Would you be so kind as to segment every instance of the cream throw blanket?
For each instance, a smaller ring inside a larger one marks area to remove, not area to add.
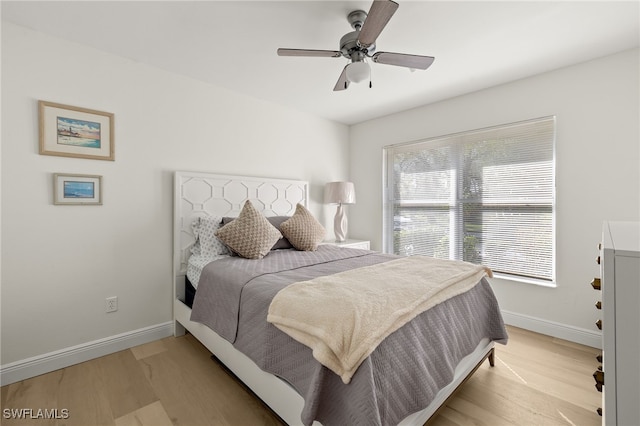
[[[277,293],[269,308],[267,320],[296,340],[312,348],[314,358],[340,376],[345,384],[349,383],[353,375],[359,366],[385,338],[424,311],[452,297],[471,289],[484,275],[493,276],[487,267],[459,261],[443,260],[422,256],[411,256],[292,284]]]

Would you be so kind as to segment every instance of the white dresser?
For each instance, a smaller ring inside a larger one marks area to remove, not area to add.
[[[603,233],[598,260],[600,265],[602,300],[603,370],[604,374],[595,373],[596,382],[603,379],[603,425],[635,426],[640,425],[640,222],[604,222]]]

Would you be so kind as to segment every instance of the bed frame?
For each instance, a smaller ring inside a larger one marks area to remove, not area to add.
[[[199,216],[237,216],[246,200],[250,200],[254,206],[266,216],[286,216],[294,214],[297,202],[307,206],[309,198],[307,181],[210,174],[206,173],[177,171],[174,176],[174,296],[173,300],[174,336],[182,336],[187,331],[195,337],[239,379],[283,420],[290,425],[301,424],[300,415],[304,405],[303,398],[286,382],[262,370],[249,358],[235,349],[233,345],[202,324],[190,321],[191,310],[185,303],[185,279],[188,256],[195,239],[190,224]],[[425,424],[443,407],[460,385],[464,383],[487,357],[493,367],[493,342],[482,341],[474,352],[463,359],[457,367],[453,382],[439,392],[433,402],[426,409],[408,416],[400,424],[404,426]]]

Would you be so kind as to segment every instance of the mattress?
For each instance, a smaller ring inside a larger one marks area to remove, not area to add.
[[[362,250],[344,250],[326,244],[314,252],[300,252],[293,250],[278,250],[259,262],[238,258],[220,259],[207,265],[203,270],[191,317],[193,321],[204,323],[250,358],[262,369],[287,381],[305,400],[301,421],[309,426],[315,419],[325,425],[340,424],[387,425],[396,424],[405,417],[428,406],[441,388],[451,382],[457,363],[474,350],[483,339],[505,343],[508,338],[495,297],[487,281],[483,279],[470,290],[423,313],[384,340],[357,370],[350,384],[345,385],[338,376],[316,361],[309,348],[299,343],[266,321],[267,312],[270,301],[280,289],[292,283],[361,266],[384,262],[398,257]],[[239,281],[227,282],[230,275],[242,275]]]
[[[192,308],[196,292],[196,288],[193,286],[188,277],[185,277],[185,296],[184,303],[190,308]]]

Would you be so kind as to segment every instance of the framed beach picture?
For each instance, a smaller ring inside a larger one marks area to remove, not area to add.
[[[54,173],[54,204],[59,205],[102,205],[102,176],[96,175],[66,174]]]
[[[115,161],[114,132],[114,115],[110,113],[54,103],[39,100],[39,154],[48,155]]]

